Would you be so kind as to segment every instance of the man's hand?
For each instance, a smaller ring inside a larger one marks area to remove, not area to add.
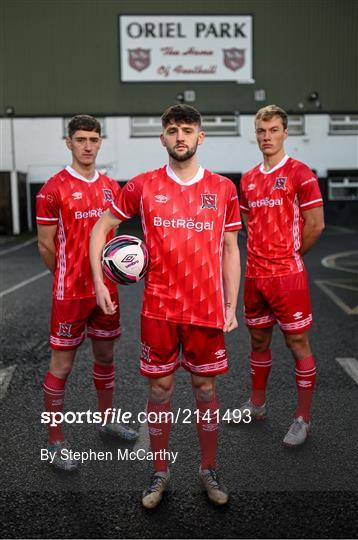
[[[225,322],[223,330],[226,333],[231,331],[238,327],[238,322],[236,316],[235,310],[232,306],[227,304],[226,306],[225,304]]]
[[[98,305],[103,311],[107,315],[113,315],[116,311],[118,306],[112,302],[110,294],[108,289],[103,282],[97,282],[95,285],[96,297],[96,301]]]

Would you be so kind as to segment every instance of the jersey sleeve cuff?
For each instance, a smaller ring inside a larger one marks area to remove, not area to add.
[[[112,202],[112,206],[110,208],[111,213],[112,213],[122,221],[130,219],[133,216],[129,216],[126,214]]]
[[[54,225],[58,223],[58,218],[51,218],[36,216],[36,223],[40,225]]]
[[[306,203],[300,204],[300,209],[304,210],[303,211],[311,209],[317,207],[323,206],[323,202],[322,198],[321,198],[310,201]]]
[[[225,225],[225,231],[231,231],[238,230],[242,228],[242,223],[240,220],[239,222],[229,223]]]

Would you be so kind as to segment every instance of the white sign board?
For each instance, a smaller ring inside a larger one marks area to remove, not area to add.
[[[155,81],[159,82],[192,81],[235,81],[239,83],[254,83],[252,70],[253,60],[253,24],[251,15],[189,16],[164,15],[158,16],[121,15],[119,19],[121,78],[122,82],[136,82]]]

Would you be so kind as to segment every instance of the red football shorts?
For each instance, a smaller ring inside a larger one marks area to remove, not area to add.
[[[61,350],[68,350],[75,349],[82,343],[85,338],[85,331],[87,326],[87,336],[96,340],[112,340],[116,338],[120,335],[119,304],[118,294],[114,292],[111,296],[112,301],[118,306],[115,314],[111,315],[105,315],[100,307],[96,303],[96,298],[91,298],[68,300],[59,300],[53,298],[51,319],[50,340],[50,345],[52,349]]]
[[[291,334],[305,332],[312,326],[312,313],[307,273],[305,269],[302,272],[275,277],[245,278],[244,303],[245,315],[246,323],[249,328],[262,328],[271,327],[277,322],[284,333]]]
[[[227,356],[223,331],[219,329],[185,324],[178,324],[141,316],[141,346],[140,369],[141,374],[151,378],[162,377],[170,375],[181,365],[194,375],[209,376],[225,373],[228,369]],[[180,354],[182,350],[182,359],[180,362]]]

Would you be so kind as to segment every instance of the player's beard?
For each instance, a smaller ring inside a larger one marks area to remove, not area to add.
[[[168,154],[174,159],[179,162],[183,162],[188,160],[192,158],[195,154],[197,149],[198,144],[198,140],[193,147],[187,149],[187,151],[183,154],[178,154],[175,148],[169,148],[167,147]]]

